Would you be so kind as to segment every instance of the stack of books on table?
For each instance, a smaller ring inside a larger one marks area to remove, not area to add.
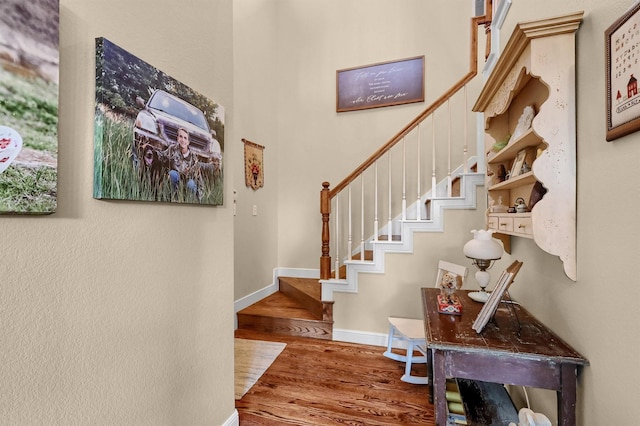
[[[462,402],[462,399],[455,379],[447,379],[446,385],[447,415],[447,426],[466,425],[468,424]]]

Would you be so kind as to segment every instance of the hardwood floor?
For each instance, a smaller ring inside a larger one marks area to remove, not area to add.
[[[424,385],[415,385],[402,382],[400,378],[404,372],[404,364],[382,356],[385,348],[300,337],[286,336],[248,330],[236,330],[235,336],[239,338],[284,342],[288,345],[271,366],[242,399],[236,401],[241,426],[258,425],[367,425],[435,425],[433,405],[428,402],[428,387]],[[415,365],[414,374],[426,375],[425,364]]]

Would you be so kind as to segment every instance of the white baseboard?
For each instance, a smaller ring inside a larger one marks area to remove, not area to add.
[[[386,347],[387,343],[388,335],[381,333],[366,332],[353,330],[335,329],[333,331],[333,340],[350,343],[363,344],[377,346]]]
[[[359,331],[354,330],[334,329],[333,332],[333,340],[350,343],[369,345],[375,346],[386,347],[388,343],[388,334]],[[392,344],[392,347],[398,349],[407,349],[407,341],[398,339],[395,339]]]
[[[275,282],[242,298],[235,301],[234,304],[234,312],[236,313],[241,310],[265,298],[279,290],[277,279]]]
[[[238,411],[234,408],[234,413],[224,422],[222,426],[239,426],[239,415]]]

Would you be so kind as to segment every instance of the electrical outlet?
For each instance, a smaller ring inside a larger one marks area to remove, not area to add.
[[[257,205],[253,205],[253,207],[252,212],[253,216],[257,216],[258,212],[258,210]]]

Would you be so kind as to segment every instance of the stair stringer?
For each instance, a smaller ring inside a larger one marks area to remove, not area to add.
[[[346,269],[346,279],[338,279],[320,280],[322,287],[322,295],[321,300],[325,302],[334,301],[333,292],[358,293],[358,274],[363,273],[385,273],[385,253],[413,253],[413,237],[416,232],[444,232],[444,211],[450,209],[477,209],[477,187],[484,185],[485,174],[479,173],[469,173],[459,175],[462,180],[460,197],[441,197],[431,198],[431,220],[400,219],[396,218],[393,222],[399,226],[400,241],[370,241],[373,257],[372,261],[349,260],[345,261]]]

